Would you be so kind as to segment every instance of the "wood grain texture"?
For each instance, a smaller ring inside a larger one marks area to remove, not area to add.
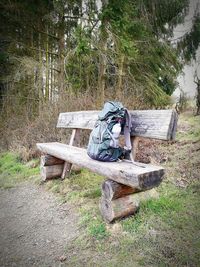
[[[41,168],[43,166],[47,166],[56,165],[63,164],[64,162],[64,160],[60,159],[50,155],[42,155],[41,158],[40,164]]]
[[[131,133],[132,136],[139,136],[164,140],[174,140],[175,136],[177,121],[178,117],[176,112],[173,110],[137,110],[133,111],[128,111],[130,112],[132,124]],[[76,112],[60,113],[58,120],[57,127],[62,128],[70,128],[93,129],[95,123],[98,117],[99,111],[80,111]]]
[[[109,179],[105,181],[104,181],[102,185],[101,192],[102,192],[102,196],[107,200],[111,200],[119,198],[133,193],[138,192],[138,190],[132,187],[118,183],[115,181]]]
[[[137,136],[131,136],[131,143],[132,147],[131,154],[131,158],[134,162],[135,161],[138,148],[139,141],[139,137]]]
[[[138,163],[135,165],[131,163],[127,162],[102,162],[90,159],[87,154],[85,149],[71,146],[55,142],[56,143],[38,143],[36,147],[44,153],[53,155],[53,156],[64,160],[68,162],[73,164],[73,163],[97,173],[117,182],[130,186],[139,190],[146,190],[154,187],[160,184],[165,170],[161,167],[148,164]]]
[[[45,166],[41,166],[40,168],[40,172],[42,180],[45,181],[50,179],[57,178],[61,177],[63,169],[64,164],[61,164],[59,165]]]
[[[115,221],[116,219],[120,219],[134,214],[138,210],[141,201],[146,201],[146,200],[158,198],[159,196],[155,189],[152,189],[144,192],[136,193],[123,197],[112,200],[105,199],[102,195],[99,206],[101,214],[104,220],[109,223]]]

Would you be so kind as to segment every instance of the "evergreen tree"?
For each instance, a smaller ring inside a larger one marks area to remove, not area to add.
[[[135,108],[152,107],[157,107],[166,105],[176,86],[176,79],[181,70],[182,66],[179,55],[189,60],[194,55],[199,43],[199,17],[196,13],[192,31],[182,39],[177,48],[172,47],[167,39],[172,35],[174,27],[183,20],[188,10],[188,0],[151,0],[133,1],[111,0],[98,2],[94,0],[73,0],[67,1],[63,0],[27,1],[23,0],[9,1],[2,0],[0,4],[1,17],[0,22],[1,33],[0,38],[1,47],[0,51],[1,95],[15,96],[12,104],[19,104],[30,110],[30,114],[36,114],[47,102],[54,102],[68,95],[89,94],[97,99],[96,104],[101,105],[107,99],[111,97],[129,103],[134,103]],[[5,96],[1,102],[5,101]]]

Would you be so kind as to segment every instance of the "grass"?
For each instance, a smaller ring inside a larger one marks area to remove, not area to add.
[[[189,113],[184,113],[186,114],[181,114],[179,117],[179,130],[177,133],[177,137],[176,137],[178,141],[189,141],[196,142],[200,140],[200,120],[199,116],[191,116],[191,114]]]
[[[200,266],[200,202],[199,198],[200,188],[200,165],[199,142],[200,138],[199,131],[199,117],[193,117],[189,114],[182,114],[179,119],[179,128],[177,136],[177,142],[170,144],[166,144],[158,145],[158,148],[167,159],[163,164],[166,169],[166,175],[164,181],[159,187],[160,198],[156,200],[151,200],[141,203],[140,210],[136,215],[109,225],[103,225],[97,208],[97,202],[91,202],[89,207],[82,202],[81,223],[86,231],[75,243],[73,249],[73,259],[69,261],[69,265],[76,266],[82,266],[83,258],[87,259],[85,266],[153,266],[151,267],[160,266],[188,266],[192,267]],[[70,245],[67,249],[70,251]]]
[[[70,178],[71,179],[65,179],[64,181],[58,180],[53,180],[46,183],[46,188],[51,191],[58,194],[62,201],[63,202],[65,202],[70,201],[74,203],[87,201],[88,202],[92,201],[93,202],[101,196],[101,189],[100,189],[102,182],[104,179],[102,176],[92,173],[84,169],[82,170],[76,171],[72,171]]]
[[[68,262],[75,266],[82,266],[83,257],[91,256],[87,262],[86,266],[199,266],[200,252],[200,231],[200,204],[199,197],[200,189],[198,183],[193,183],[186,189],[182,189],[170,184],[166,190],[168,193],[157,200],[151,200],[142,203],[140,210],[136,215],[125,219],[110,225],[104,224],[98,214],[98,210],[92,210],[92,206],[86,208],[81,211],[81,216],[82,220],[80,224],[84,229],[84,233],[73,246],[73,260]],[[67,247],[67,251],[72,249],[71,245]],[[163,187],[160,191],[165,190]]]
[[[160,195],[160,199],[150,200],[141,203],[139,212],[135,215],[120,221],[108,225],[101,218],[98,206],[101,193],[100,188],[102,182],[105,178],[85,170],[73,171],[70,179],[49,181],[44,184],[45,188],[53,192],[59,197],[62,202],[70,202],[80,214],[80,222],[79,220],[80,234],[78,238],[66,246],[67,263],[66,266],[111,266],[120,267],[125,266],[136,267],[140,266],[155,267],[162,267],[166,266],[177,267],[185,267],[183,266],[195,267],[200,266],[200,201],[199,197],[200,191],[200,130],[199,117],[194,117],[188,113],[180,115],[177,142],[169,144],[158,144],[158,148],[159,152],[166,160],[162,163],[166,170],[166,175],[163,182],[157,189]],[[13,186],[17,183],[37,176],[39,172],[38,168],[32,168],[22,163],[16,155],[9,153],[1,154],[0,161],[0,186],[4,188],[8,188]]]
[[[28,164],[26,165],[22,163],[20,159],[16,154],[9,152],[5,153],[1,153],[0,156],[0,188],[11,188],[15,186],[19,183],[24,181],[38,177],[39,169],[38,167],[32,167],[30,166],[37,165],[36,160],[31,162],[30,161],[28,166]]]

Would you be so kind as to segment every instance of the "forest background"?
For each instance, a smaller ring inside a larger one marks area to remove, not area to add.
[[[132,0],[105,0],[101,1],[89,0],[46,0],[40,1],[14,0],[8,1],[2,0],[0,4],[0,94],[0,144],[1,150],[14,150],[19,152],[23,159],[27,160],[37,155],[35,148],[35,142],[52,141],[66,141],[66,134],[61,131],[57,132],[55,128],[56,122],[59,112],[94,109],[100,109],[106,100],[118,100],[131,109],[165,108],[169,107],[172,95],[177,85],[177,78],[185,64],[196,58],[196,52],[199,46],[200,38],[200,17],[198,11],[198,0],[196,11],[192,19],[192,29],[172,43],[173,29],[183,21],[189,10],[189,0]],[[198,84],[199,78],[195,71],[194,77]]]

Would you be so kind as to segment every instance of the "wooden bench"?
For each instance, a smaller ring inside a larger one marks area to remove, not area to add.
[[[87,154],[85,149],[76,146],[80,138],[80,129],[92,130],[97,119],[99,111],[79,111],[77,112],[60,113],[57,125],[58,128],[69,128],[73,129],[69,144],[64,144],[56,142],[46,143],[37,143],[37,148],[42,152],[41,161],[41,175],[43,180],[59,177],[63,179],[69,175],[73,164],[86,168],[107,178],[102,185],[102,195],[100,203],[100,208],[103,218],[108,222],[121,218],[134,213],[138,209],[140,200],[145,198],[158,197],[153,188],[159,185],[163,179],[164,171],[164,167],[136,162],[135,164],[123,161],[117,162],[101,162],[90,159]],[[131,138],[133,149],[133,158],[135,158],[138,141],[140,137],[164,140],[174,140],[177,126],[177,113],[173,110],[144,110],[142,111],[130,111],[132,124],[131,133]]]

